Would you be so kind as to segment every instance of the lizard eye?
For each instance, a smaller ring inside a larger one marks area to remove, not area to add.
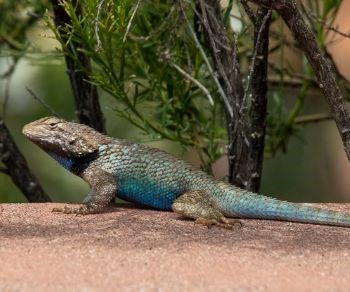
[[[57,124],[56,122],[51,122],[50,124],[49,122],[49,127],[52,129],[56,128]]]

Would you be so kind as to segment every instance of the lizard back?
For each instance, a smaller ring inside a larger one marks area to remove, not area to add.
[[[154,208],[161,209],[171,210],[171,206],[174,200],[186,191],[194,178],[193,174],[197,172],[193,170],[190,165],[183,161],[175,158],[169,154],[161,150],[130,142],[123,140],[116,140],[107,145],[100,145],[97,156],[90,164],[100,168],[112,174],[115,178],[117,185],[117,196],[128,201],[146,205]]]

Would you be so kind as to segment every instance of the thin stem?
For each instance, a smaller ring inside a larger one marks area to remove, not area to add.
[[[96,17],[94,21],[94,28],[96,40],[96,46],[95,50],[97,51],[101,51],[103,49],[101,43],[101,41],[99,35],[99,25],[98,27],[99,22],[99,18],[102,7],[105,1],[106,0],[100,0],[97,6],[97,10]]]
[[[204,92],[208,99],[209,102],[213,107],[214,103],[213,99],[208,89],[196,79],[190,75],[180,67],[174,63],[169,64],[176,69],[176,70],[187,78],[194,83]]]
[[[207,67],[209,72],[215,83],[218,89],[218,91],[224,102],[226,108],[232,120],[233,117],[233,111],[228,99],[220,83],[220,82],[216,76],[212,67],[205,53],[203,48],[198,39],[192,27],[188,22],[187,18],[186,17],[187,26],[190,32],[192,37],[195,42],[196,46],[199,50],[202,57]]]
[[[313,123],[327,121],[333,120],[331,115],[327,113],[328,114],[317,114],[302,116],[296,118],[294,122],[297,124],[304,125],[309,123]]]
[[[60,115],[56,112],[41,98],[36,95],[32,90],[27,87],[25,87],[26,89],[35,100],[36,100],[46,109],[52,114],[55,116],[60,117]]]
[[[127,25],[126,29],[122,42],[125,43],[127,36],[131,27],[132,22],[135,16],[141,1],[142,0],[138,0],[134,8],[131,16]]]

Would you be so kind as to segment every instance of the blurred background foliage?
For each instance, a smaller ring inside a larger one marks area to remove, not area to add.
[[[166,150],[224,179],[227,171],[225,152],[226,133],[222,102],[196,43],[196,36],[203,43],[203,36],[199,29],[193,37],[190,28],[194,22],[193,4],[189,1],[180,1],[181,5],[172,5],[172,1],[105,1],[98,15],[97,1],[84,0],[84,18],[77,18],[70,2],[65,2],[65,8],[72,18],[74,30],[67,29],[71,37],[83,42],[86,52],[93,62],[93,73],[90,81],[98,86],[102,108],[106,117],[108,134],[115,137],[126,138]],[[304,124],[306,118],[328,117],[328,110],[324,98],[314,84],[314,76],[304,57],[300,54],[283,22],[274,14],[270,47],[269,84],[269,109],[266,151],[261,192],[280,198],[296,201],[350,201],[348,177],[350,170],[336,127],[332,121]],[[61,47],[68,45],[61,41],[52,23],[50,1],[20,1],[0,0],[0,91],[3,105],[1,114],[42,185],[53,200],[77,202],[81,201],[88,189],[86,184],[63,169],[59,165],[21,135],[23,125],[38,118],[52,114],[30,95],[26,88],[30,89],[64,119],[74,120],[74,104]],[[345,13],[350,7],[350,0],[337,1],[303,1],[301,7],[315,33],[320,46],[333,57],[336,62],[341,87],[348,98],[350,67],[346,52],[350,49],[349,39],[329,30],[330,25],[346,32],[350,25]],[[234,1],[222,1],[223,12],[229,29],[236,37],[242,73],[246,76],[252,55],[252,27],[240,6]],[[25,202],[24,198],[6,175],[0,175],[0,202]],[[192,76],[210,92],[210,96],[199,86],[188,78],[181,70]]]

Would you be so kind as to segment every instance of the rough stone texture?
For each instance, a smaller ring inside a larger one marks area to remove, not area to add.
[[[52,208],[63,204],[2,204],[0,210],[0,291],[97,291],[125,290],[132,291],[166,290],[177,291],[212,291],[237,289],[244,291],[350,291],[350,228],[334,227],[261,220],[243,220],[243,227],[238,226],[231,230],[226,230],[215,227],[208,229],[203,226],[194,226],[192,221],[181,219],[177,214],[137,208],[124,205],[112,206],[104,213],[84,216],[66,215],[51,212]],[[327,207],[350,212],[350,204],[332,204]]]

